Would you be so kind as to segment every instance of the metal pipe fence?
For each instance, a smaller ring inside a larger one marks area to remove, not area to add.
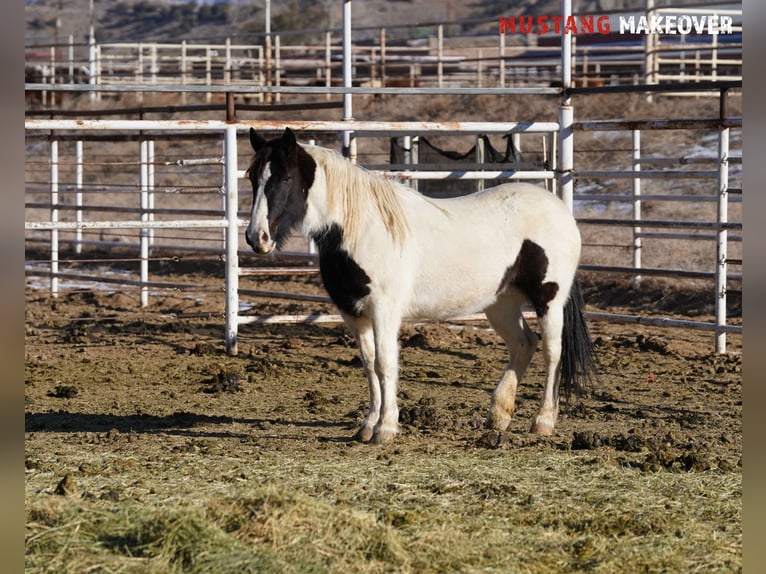
[[[241,92],[244,97],[254,97],[260,102],[277,103],[286,92],[277,90],[286,87],[329,87],[340,83],[351,64],[356,85],[370,88],[403,87],[526,87],[544,88],[563,79],[561,52],[570,50],[572,80],[580,86],[671,82],[697,82],[741,79],[742,59],[742,9],[726,10],[723,6],[737,7],[736,1],[709,8],[649,8],[646,15],[678,13],[723,13],[735,19],[731,34],[697,36],[689,42],[683,34],[666,37],[654,32],[647,34],[645,42],[626,43],[624,36],[601,37],[599,42],[587,43],[584,35],[575,43],[559,43],[550,35],[524,34],[519,42],[507,42],[505,33],[497,33],[497,19],[484,20],[493,33],[473,34],[471,45],[450,43],[450,30],[459,29],[459,22],[434,22],[416,25],[420,30],[429,29],[428,42],[421,46],[395,45],[393,27],[379,27],[368,45],[349,45],[352,30],[311,30],[309,42],[289,42],[290,32],[264,35],[262,42],[238,43],[229,38],[216,43],[172,42],[165,43],[143,42],[100,43],[92,37],[87,43],[76,43],[71,35],[65,42],[27,42],[27,82],[45,104],[56,104],[57,86],[83,84],[90,88],[90,99],[100,99],[104,92],[98,88],[101,84],[142,86],[143,91],[136,91],[139,101],[145,91],[153,91],[156,85],[171,84],[201,89],[181,92],[182,104],[190,95],[200,92],[209,103],[217,93],[213,86],[246,86],[254,84],[278,89],[274,92]],[[620,11],[609,15],[615,29]]]
[[[254,322],[294,321],[296,317],[258,318],[239,312],[239,296],[287,296],[258,290],[239,289],[240,226],[245,225],[239,205],[238,179],[245,175],[239,164],[237,134],[252,127],[262,132],[279,132],[288,126],[307,135],[353,133],[354,137],[370,136],[385,137],[422,134],[555,134],[560,126],[555,122],[366,122],[362,121],[296,122],[257,121],[237,123],[215,121],[83,120],[29,120],[25,124],[29,135],[42,134],[48,147],[47,163],[50,182],[33,187],[35,193],[46,192],[50,201],[28,201],[27,209],[46,211],[24,224],[28,234],[38,234],[37,240],[50,243],[50,260],[47,269],[31,268],[27,274],[48,277],[53,295],[59,292],[59,279],[72,278],[79,274],[59,269],[62,234],[74,232],[75,253],[91,243],[81,234],[96,230],[138,230],[139,278],[125,283],[139,286],[143,306],[147,303],[150,289],[171,287],[169,283],[150,280],[148,263],[153,250],[163,247],[151,233],[160,230],[217,230],[218,236],[205,246],[193,247],[180,242],[170,248],[187,249],[220,254],[225,259],[225,338],[228,352],[236,354],[238,325]],[[651,122],[638,126],[633,122],[583,122],[572,124],[576,131],[628,130],[633,140],[630,169],[622,171],[615,169],[572,171],[574,182],[586,178],[632,179],[633,194],[605,194],[573,193],[573,201],[627,202],[633,206],[632,219],[578,217],[582,226],[626,227],[633,232],[631,265],[582,264],[584,270],[632,275],[637,281],[642,276],[661,276],[691,279],[716,279],[716,322],[688,321],[684,326],[715,331],[717,352],[725,352],[726,333],[741,333],[741,327],[725,324],[727,282],[741,281],[741,275],[727,271],[733,260],[727,254],[728,243],[741,241],[741,236],[728,233],[741,231],[741,221],[728,222],[728,201],[739,202],[740,193],[729,197],[728,166],[742,160],[727,151],[727,136],[719,136],[716,158],[679,156],[671,157],[642,157],[639,130],[688,129],[688,122],[680,119],[676,124]],[[129,219],[95,221],[84,216],[110,212],[109,205],[96,206],[92,211],[81,199],[90,194],[83,182],[88,169],[88,135],[97,135],[103,140],[106,134],[123,135],[127,132],[140,134],[138,154],[138,206],[118,206],[113,212]],[[691,198],[666,194],[641,194],[641,179],[650,179],[676,177],[716,181],[717,193],[704,195],[704,202],[718,204],[716,221],[653,220],[641,216],[642,201],[687,201]],[[714,271],[644,268],[641,255],[645,238],[694,239],[716,240],[716,267]],[[178,195],[156,179],[163,164],[185,169],[220,166],[213,175],[209,193],[221,206],[206,209],[158,208],[153,203],[157,196]],[[405,172],[388,170],[388,175],[406,180],[454,178],[501,179],[550,179],[560,175],[559,170],[522,171],[485,169],[421,171],[412,163]],[[175,134],[179,139],[199,133],[218,134],[214,157],[185,157],[172,161],[159,159],[151,137]],[[620,314],[594,313],[593,318],[669,325],[664,317],[626,319]],[[71,186],[60,180],[60,170],[69,163],[75,166],[75,183]],[[61,144],[75,138],[74,161],[61,158]],[[719,124],[719,131],[741,128],[741,119],[729,118]],[[712,163],[716,169],[673,169],[675,163],[694,167]],[[75,190],[75,204],[62,202],[62,195]],[[297,299],[327,301],[323,297],[294,295]],[[672,166],[668,169],[641,170],[644,165]],[[667,229],[673,233],[652,234],[652,228]],[[95,280],[95,275],[81,275],[82,280]],[[330,320],[306,316],[304,320],[321,321]],[[49,232],[49,238],[40,239],[39,232]],[[703,127],[709,129],[717,123],[710,120]],[[102,241],[104,247],[115,243]]]

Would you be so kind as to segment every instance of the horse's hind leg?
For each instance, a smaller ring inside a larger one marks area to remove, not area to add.
[[[507,428],[514,410],[517,385],[521,379],[536,349],[538,342],[537,337],[528,325],[522,314],[520,298],[516,298],[508,294],[505,298],[486,310],[486,314],[490,324],[507,345],[510,356],[501,379],[493,392],[486,422],[487,427],[503,431]]]
[[[355,337],[359,346],[364,372],[368,383],[370,398],[369,409],[361,425],[354,438],[367,443],[372,439],[375,426],[379,419],[381,407],[381,392],[379,380],[375,370],[375,347],[373,329],[369,319],[362,317],[358,318],[344,315],[346,325]]]
[[[563,320],[563,304],[557,301],[552,301],[546,313],[539,318],[541,329],[542,349],[546,367],[546,379],[543,399],[540,410],[534,419],[530,431],[542,435],[553,435],[554,427],[557,420],[559,407],[559,389],[561,370],[561,363]]]

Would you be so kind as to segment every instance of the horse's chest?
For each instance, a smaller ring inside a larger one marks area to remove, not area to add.
[[[343,236],[342,230],[338,225],[333,225],[312,237],[318,246],[319,252],[320,272],[324,286],[334,303],[341,311],[354,316],[359,316],[364,298],[368,296],[371,290],[369,286],[370,278],[362,267],[341,247]]]

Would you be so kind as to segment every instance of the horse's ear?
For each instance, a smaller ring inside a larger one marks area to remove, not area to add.
[[[264,148],[267,142],[264,138],[258,135],[255,130],[251,126],[249,134],[251,145],[254,151],[258,153]]]
[[[281,139],[282,142],[285,147],[287,154],[290,155],[294,152],[297,145],[297,141],[294,132],[288,127],[286,127]]]

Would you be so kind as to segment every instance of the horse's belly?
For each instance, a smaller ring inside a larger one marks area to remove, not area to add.
[[[405,310],[408,319],[448,319],[468,315],[482,311],[496,301],[503,274],[503,270],[475,269],[466,268],[439,275],[423,274],[417,280],[411,293],[410,301]]]

